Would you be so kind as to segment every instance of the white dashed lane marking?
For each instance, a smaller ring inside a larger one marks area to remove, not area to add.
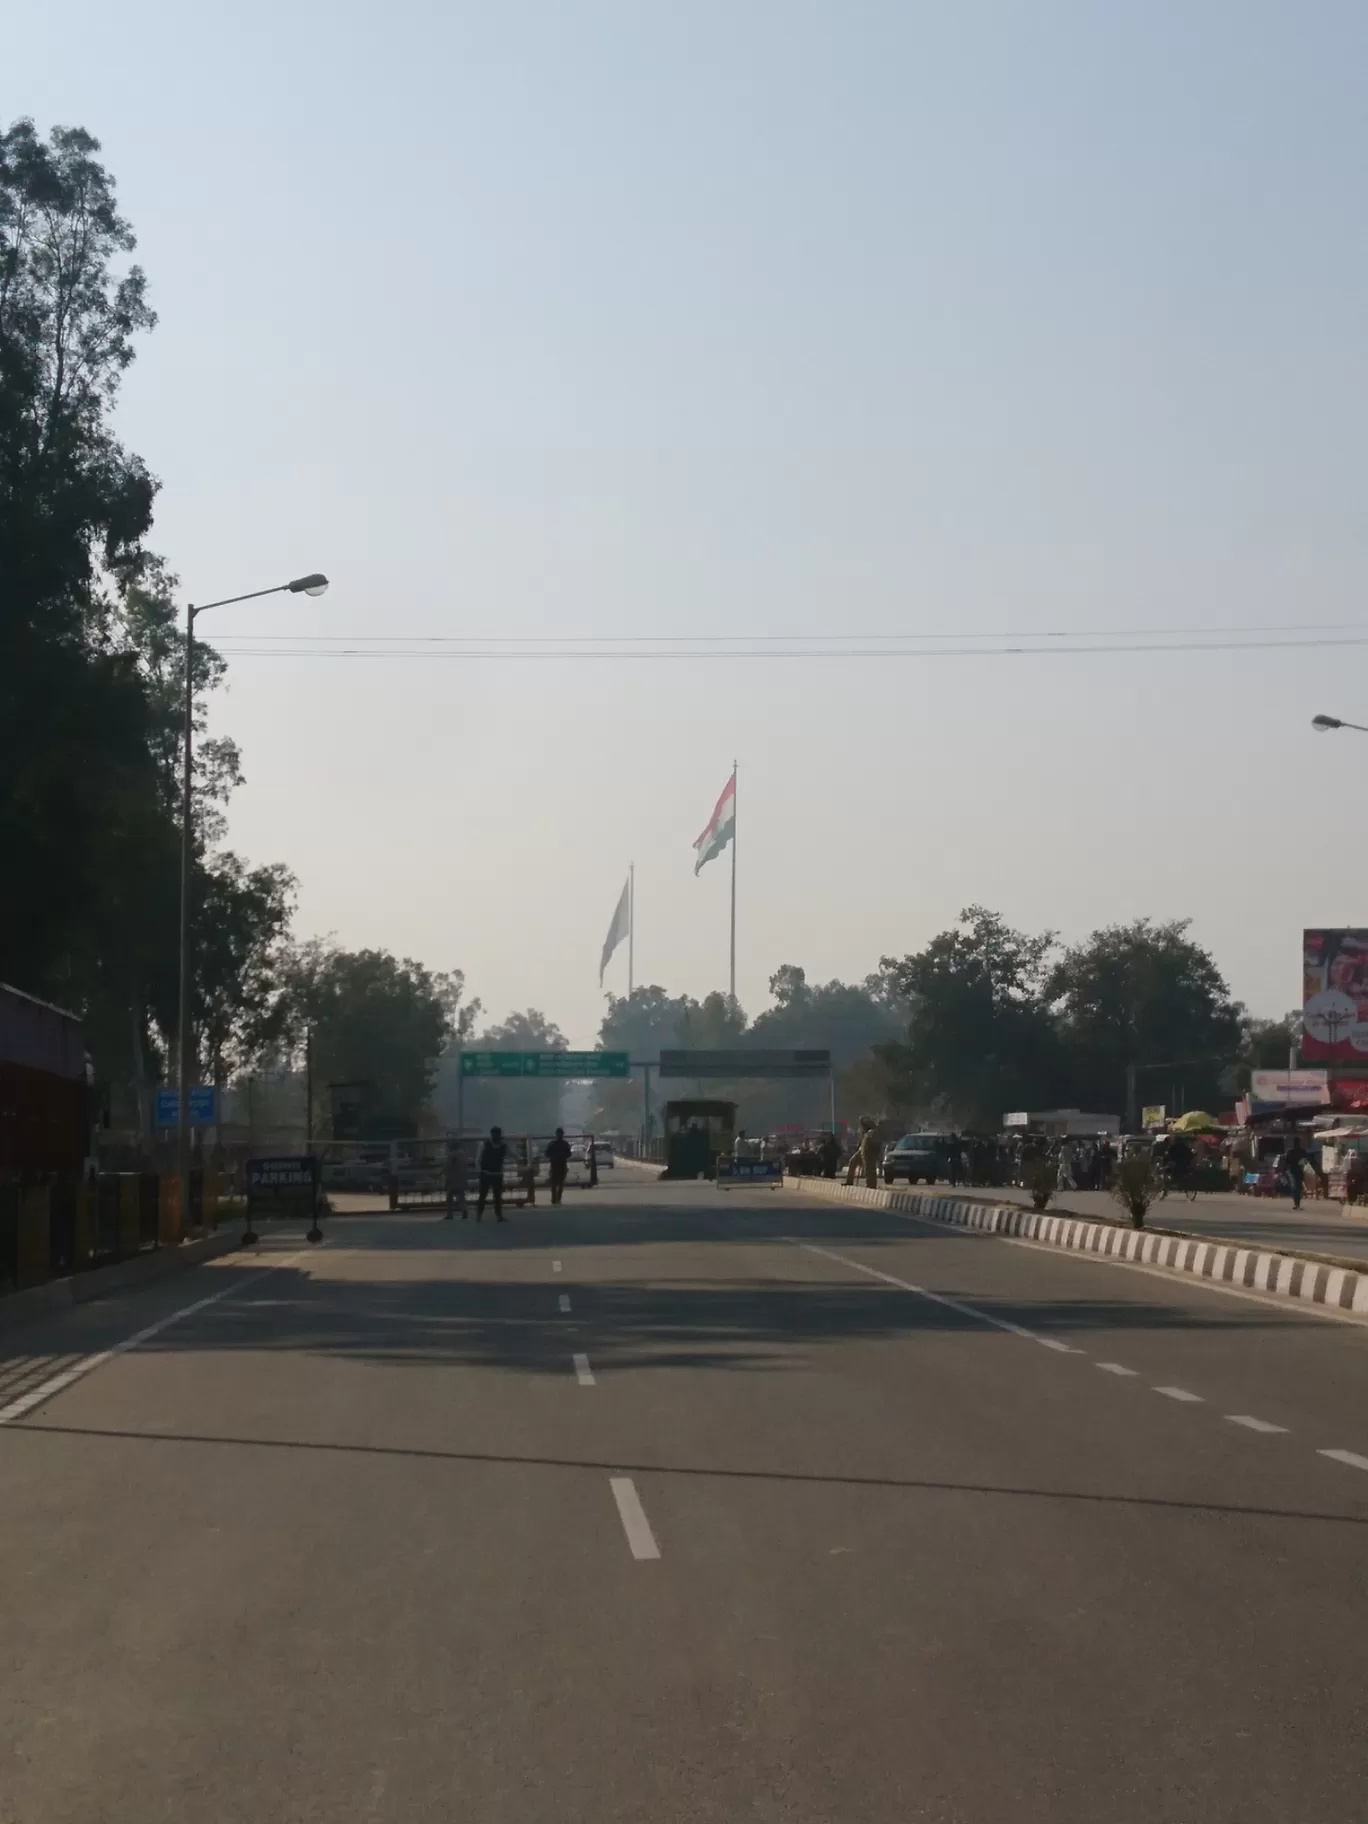
[[[1368,1457],[1344,1449],[1323,1449],[1316,1453],[1331,1460],[1362,1470],[1368,1471]]]
[[[571,1309],[571,1302],[569,1296],[565,1294],[560,1294],[558,1301],[558,1308],[563,1313],[568,1313]]]
[[[658,1560],[661,1554],[632,1479],[625,1477],[610,1477],[610,1484],[632,1555],[637,1560]]]
[[[573,1364],[578,1382],[582,1386],[595,1386],[595,1379],[590,1367],[587,1354],[575,1353],[572,1357]]]
[[[1015,1324],[970,1305],[818,1245],[790,1236],[782,1238],[801,1249],[1005,1332],[1036,1343],[1056,1353],[1086,1355],[1086,1351]],[[1260,1436],[1288,1435],[1289,1428],[1248,1414],[1226,1414],[1225,1421]],[[1368,1472],[1368,1456],[1344,1449],[1321,1449],[1318,1455],[1353,1468]],[[1178,1385],[1154,1385],[1153,1391],[1179,1404],[1204,1404],[1204,1397]],[[1094,1364],[1100,1370],[1118,1377],[1136,1378],[1137,1371],[1117,1362],[1099,1361]]]

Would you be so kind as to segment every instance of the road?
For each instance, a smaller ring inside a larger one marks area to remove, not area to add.
[[[1327,1824],[1362,1816],[1368,1749],[1361,1713],[1368,1657],[1368,1335],[1363,1327],[1101,1261],[792,1196],[663,1185],[627,1172],[597,1192],[479,1226],[426,1216],[336,1219],[316,1252],[287,1239],[0,1338],[0,1816],[5,1824],[375,1820],[542,1824],[754,1820],[761,1824],[1194,1824]]]
[[[1227,1242],[1253,1243],[1266,1249],[1288,1248],[1358,1262],[1368,1262],[1368,1206],[1345,1207],[1336,1201],[1305,1199],[1301,1211],[1294,1211],[1289,1198],[1265,1199],[1231,1193],[1200,1193],[1194,1201],[1176,1194],[1154,1204],[1147,1219],[1150,1227],[1176,1229]],[[1108,1192],[1063,1191],[1049,1203],[1051,1212],[1118,1219],[1120,1211]],[[1014,1187],[966,1187],[965,1195],[1029,1206],[1031,1193]],[[942,1193],[949,1187],[941,1185],[935,1188]]]

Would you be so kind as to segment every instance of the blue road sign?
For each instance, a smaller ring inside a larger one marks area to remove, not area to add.
[[[192,1126],[215,1125],[218,1120],[217,1090],[212,1086],[192,1086],[189,1091],[189,1121]],[[155,1093],[154,1124],[159,1128],[173,1128],[178,1125],[179,1111],[179,1095],[175,1088],[158,1088]]]

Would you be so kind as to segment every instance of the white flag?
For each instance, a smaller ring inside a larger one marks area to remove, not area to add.
[[[600,986],[602,987],[604,972],[616,948],[628,936],[630,925],[630,880],[625,883],[603,946],[600,968]]]

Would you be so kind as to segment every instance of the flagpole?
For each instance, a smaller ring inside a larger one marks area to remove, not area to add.
[[[736,999],[736,907],[737,825],[737,764],[734,760],[732,783],[733,815],[730,926],[730,999],[734,1006]]]
[[[629,867],[629,965],[628,998],[632,996],[634,984],[634,915],[635,911],[634,862]]]

